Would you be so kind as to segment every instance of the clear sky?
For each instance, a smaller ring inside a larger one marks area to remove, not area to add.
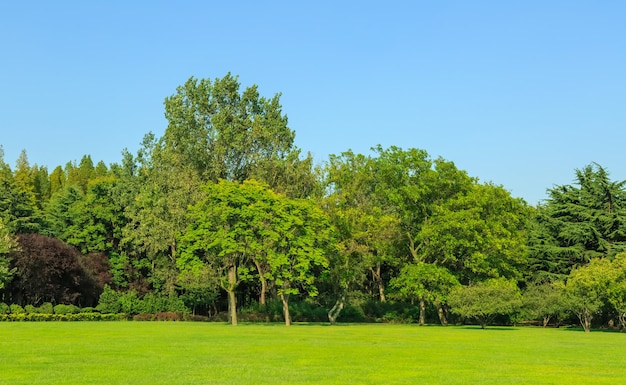
[[[283,108],[296,135],[296,145],[322,163],[331,154],[349,150],[365,154],[374,145],[424,148],[433,157],[442,156],[481,180],[503,185],[514,195],[534,204],[546,197],[546,188],[573,182],[574,170],[595,161],[608,169],[613,180],[626,179],[624,152],[626,135],[626,1],[452,1],[167,1],[25,1],[0,2],[0,144],[4,149],[6,162],[13,166],[21,150],[26,148],[30,163],[54,167],[90,154],[94,161],[119,162],[124,147],[135,153],[145,133],[164,134],[163,100],[190,77],[215,79],[229,72],[238,75],[243,87],[256,83],[264,97],[281,91]]]

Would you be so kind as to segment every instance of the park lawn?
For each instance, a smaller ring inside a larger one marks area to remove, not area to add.
[[[281,384],[626,384],[626,333],[598,332],[587,333],[571,329],[509,328],[448,327],[377,324],[358,324],[331,326],[316,324],[297,324],[289,328],[279,324],[243,324],[236,327],[215,323],[167,322],[0,322],[0,384]]]

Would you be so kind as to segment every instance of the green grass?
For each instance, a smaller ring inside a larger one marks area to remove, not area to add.
[[[246,324],[236,327],[210,323],[138,322],[26,322],[22,323],[0,323],[0,384],[328,384],[626,384],[626,333],[593,332],[589,333],[565,329],[516,328],[439,327],[369,324],[331,326],[298,324],[288,328],[280,324]]]

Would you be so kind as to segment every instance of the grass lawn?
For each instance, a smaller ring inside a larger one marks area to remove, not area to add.
[[[578,330],[529,328],[427,327],[408,325],[363,324],[334,326],[297,324],[289,328],[281,324],[244,324],[237,327],[213,323],[153,322],[2,322],[0,326],[0,384],[280,384],[626,384],[626,333],[594,332],[588,334]]]

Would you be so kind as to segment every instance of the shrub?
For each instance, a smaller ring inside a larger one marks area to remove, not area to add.
[[[181,314],[173,312],[160,312],[156,314],[154,319],[157,321],[180,321],[182,318]]]
[[[120,313],[121,309],[119,298],[119,293],[110,288],[111,287],[105,284],[102,294],[100,295],[99,302],[96,309],[102,313]]]
[[[20,305],[16,304],[12,304],[11,306],[10,304],[10,312],[13,314],[26,314],[25,310]]]
[[[62,314],[64,315],[69,314],[73,314],[78,313],[79,309],[74,305],[70,305],[61,304],[54,306],[54,313],[57,314]]]
[[[48,302],[44,302],[38,309],[38,313],[45,314],[53,314],[54,312],[54,311],[52,303]]]
[[[154,320],[154,314],[145,313],[141,313],[134,316],[133,315],[133,320],[136,321],[150,321]]]
[[[24,308],[25,312],[28,314],[38,313],[37,312],[37,308],[36,308],[32,305],[26,305]]]
[[[4,303],[0,303],[0,314],[8,314],[10,313],[10,309],[9,305],[8,305]]]

